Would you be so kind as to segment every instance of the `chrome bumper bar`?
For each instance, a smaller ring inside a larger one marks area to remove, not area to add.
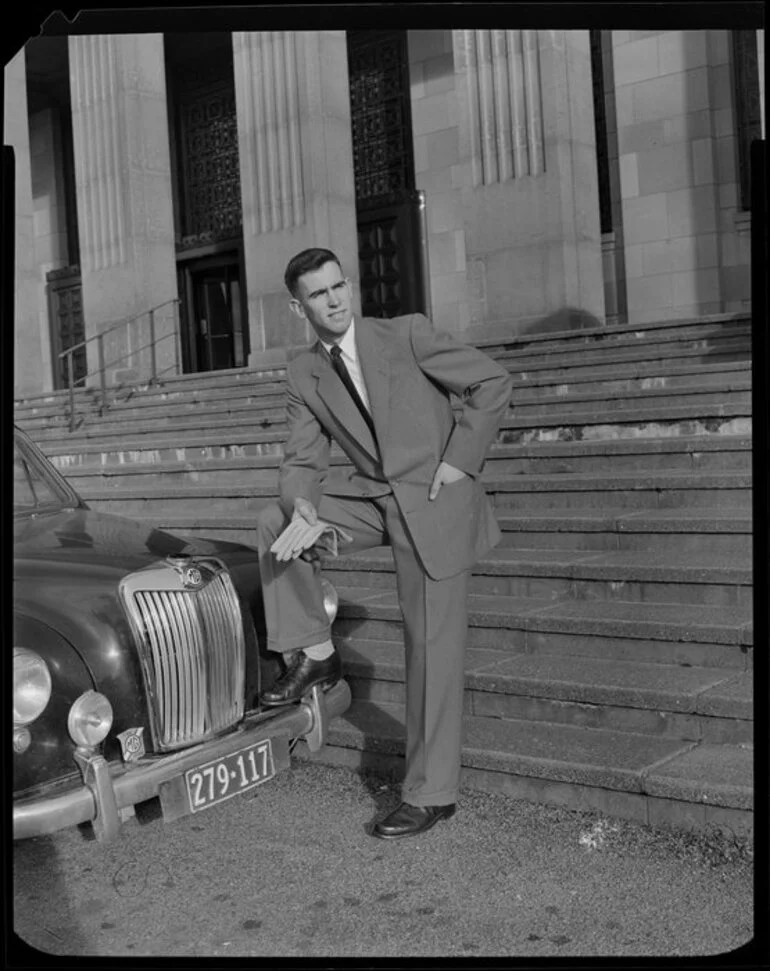
[[[13,812],[13,840],[43,835],[86,822],[92,822],[98,839],[108,839],[117,834],[121,824],[121,811],[158,795],[162,784],[201,764],[234,752],[253,741],[270,738],[303,738],[312,752],[325,745],[329,722],[349,708],[351,698],[350,689],[344,680],[325,691],[316,687],[299,704],[247,717],[235,732],[193,748],[114,773],[102,755],[79,755],[77,760],[83,776],[83,785],[65,794],[15,802]]]

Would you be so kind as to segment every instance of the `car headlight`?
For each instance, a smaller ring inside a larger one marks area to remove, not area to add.
[[[98,745],[109,733],[113,720],[113,711],[109,700],[103,695],[93,690],[87,690],[73,703],[68,716],[68,728],[70,735],[77,745],[83,747],[92,747]]]
[[[14,647],[13,666],[14,689],[13,693],[14,725],[27,725],[34,721],[44,711],[51,697],[52,683],[50,672],[46,663],[40,655],[33,651],[23,647]]]
[[[337,613],[339,600],[337,592],[331,583],[323,577],[321,583],[323,594],[324,607],[331,624],[334,620]]]

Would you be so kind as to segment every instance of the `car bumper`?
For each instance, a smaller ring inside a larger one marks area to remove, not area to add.
[[[97,838],[106,839],[115,835],[121,827],[121,811],[161,794],[164,786],[177,780],[188,770],[235,752],[251,743],[267,739],[286,742],[275,746],[275,772],[289,766],[288,738],[304,738],[313,752],[325,745],[328,721],[347,710],[351,700],[350,689],[345,681],[340,681],[327,691],[315,690],[298,704],[258,714],[244,720],[235,732],[187,750],[114,771],[101,755],[93,754],[79,759],[85,784],[61,795],[16,801],[13,812],[13,840],[43,835],[88,822],[93,823]]]

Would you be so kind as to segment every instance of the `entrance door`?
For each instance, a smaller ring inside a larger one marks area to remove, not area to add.
[[[406,30],[355,30],[347,32],[351,114],[362,309],[364,316],[386,317],[426,310],[426,281],[424,277],[424,240],[420,228],[420,201],[415,188]]]
[[[241,367],[245,366],[248,356],[248,336],[244,332],[243,298],[239,260],[230,258],[212,258],[185,268],[186,284],[185,290],[188,298],[185,371],[192,372],[208,371]]]
[[[51,339],[54,388],[59,389],[68,387],[68,379],[69,371],[66,358],[58,358],[60,353],[85,340],[85,328],[82,307],[82,289],[79,267],[68,267],[64,269],[50,272],[47,277],[48,283],[49,316],[51,327]],[[85,347],[80,347],[73,355],[73,377],[76,384],[82,384],[87,371]]]

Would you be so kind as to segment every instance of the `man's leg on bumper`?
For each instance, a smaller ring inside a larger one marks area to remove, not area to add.
[[[257,543],[269,650],[284,653],[305,648],[312,648],[330,639],[330,626],[323,602],[319,565],[300,558],[279,563],[269,549],[290,521],[276,502],[260,510],[257,521]],[[353,542],[340,547],[340,553],[349,554],[385,544],[387,540],[383,514],[375,502],[365,499],[324,496],[318,508],[318,518],[339,527],[353,537]]]

